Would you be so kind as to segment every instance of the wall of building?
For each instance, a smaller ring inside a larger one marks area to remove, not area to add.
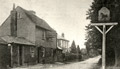
[[[49,47],[56,48],[57,48],[57,33],[55,32],[53,32],[54,36],[52,39],[52,41],[48,41],[49,45],[52,45]]]
[[[49,63],[53,62],[54,58],[53,55],[53,53],[54,55],[53,50],[56,49],[56,38],[51,38],[53,39],[52,40],[48,40],[46,37],[47,37],[46,35],[45,38],[44,40],[43,35],[43,31],[46,31],[46,34],[47,35],[47,31],[44,29],[37,27],[36,28],[36,43],[39,47],[40,45],[40,48],[38,48],[38,53],[39,51],[38,55],[39,53],[38,58],[39,63]],[[42,47],[44,47],[45,51],[44,49],[45,53],[44,55],[45,55],[43,58],[43,52]],[[56,37],[56,33],[55,32],[55,37]]]
[[[0,36],[8,35],[12,34],[10,32],[11,27],[10,26],[11,19],[10,16],[9,16],[0,27]]]
[[[45,48],[45,63],[53,63],[54,62],[53,51],[55,49],[49,48]]]
[[[10,66],[10,49],[7,45],[3,44],[0,44],[0,69],[7,69],[7,66]]]
[[[55,58],[54,60],[58,62],[62,62],[64,58],[63,59],[63,55],[62,50],[58,49],[56,49]]]
[[[0,44],[0,68],[4,69],[4,68],[1,67],[5,67],[6,68],[5,69],[6,69],[8,69],[6,67],[9,66],[16,67],[23,65],[27,65],[36,64],[37,60],[37,47],[28,45],[13,44],[10,45],[12,46],[8,46],[6,43],[6,45],[4,44]],[[20,53],[21,51],[21,55],[20,57]],[[12,50],[12,54],[11,52]]]
[[[19,15],[17,19],[17,36],[19,37],[23,37],[33,42],[34,44],[35,42],[35,23],[31,22],[31,20],[26,16],[24,12],[18,9],[18,12],[17,12]]]
[[[37,48],[32,46],[24,46],[24,64],[27,65],[32,65],[37,63]]]
[[[58,39],[57,42],[60,47],[64,48],[68,48],[68,41],[60,39]]]
[[[17,45],[12,45],[12,67],[16,67],[19,66],[19,60],[20,62],[19,57],[19,52],[18,54],[19,50],[19,49]]]
[[[23,37],[34,43],[35,43],[35,25],[25,14],[22,10],[18,9],[17,10],[17,36],[19,37]],[[0,36],[12,35],[11,34],[11,24],[10,26],[11,22],[11,14],[0,27]],[[19,15],[18,16],[18,14],[19,14]]]
[[[40,46],[52,48],[56,48],[56,46],[57,42],[56,44],[57,39],[56,41],[57,36],[55,35],[58,35],[54,32],[50,33],[53,34],[54,34],[54,38],[51,38],[51,40],[49,40],[46,38],[47,36],[47,30],[43,29],[39,27],[36,27],[36,44]],[[45,30],[46,34],[45,39],[43,39],[43,30],[44,32]]]
[[[12,67],[16,67],[25,65],[29,65],[33,64],[31,65],[36,64],[37,60],[37,48],[33,46],[22,45],[16,44],[12,44]],[[20,48],[21,46],[21,50]],[[20,53],[21,51],[21,55]],[[32,49],[32,50],[31,51],[31,49]]]
[[[50,63],[54,62],[54,53],[52,52],[56,49],[49,48],[45,47],[47,48],[42,47],[38,47],[38,63],[44,63],[42,64],[46,63]]]
[[[36,45],[40,46],[44,46],[44,42],[45,40],[43,38],[43,32],[44,30],[42,28],[38,27],[36,27],[35,33],[36,37],[35,35],[36,40],[35,44],[36,42]]]
[[[57,39],[57,43],[58,47],[62,48],[64,53],[68,51],[68,43],[70,43],[66,40],[61,39]]]

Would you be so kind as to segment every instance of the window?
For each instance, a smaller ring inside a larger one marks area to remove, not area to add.
[[[21,19],[22,17],[22,13],[18,12],[17,15],[17,19]]]
[[[42,48],[42,53],[43,53],[42,57],[45,57],[45,48]]]
[[[31,57],[35,57],[35,52],[34,47],[30,47],[30,49]]]
[[[60,41],[62,40],[58,40],[58,46],[61,46],[61,42]]]
[[[47,38],[48,41],[53,42],[53,38]]]
[[[55,55],[53,53],[53,49],[51,49],[51,56]]]
[[[42,35],[43,40],[47,39],[46,38],[46,31],[44,29]]]
[[[46,55],[44,56],[49,57],[53,56],[53,49],[51,48],[46,48]]]

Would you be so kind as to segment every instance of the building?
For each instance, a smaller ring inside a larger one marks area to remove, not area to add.
[[[10,61],[9,62],[8,61],[6,62],[7,66],[15,67],[18,66],[34,64],[39,63],[44,63],[53,62],[54,58],[54,51],[56,48],[57,35],[56,31],[49,26],[44,20],[36,16],[35,12],[26,10],[18,6],[17,5],[16,9],[14,4],[13,9],[8,17],[0,27],[0,36],[1,42],[0,42],[2,46],[0,46],[1,47],[5,48],[9,53],[9,59],[5,58]],[[1,53],[2,55],[0,58],[2,58],[4,54]],[[4,52],[4,50],[1,51]],[[10,46],[10,51],[9,49]],[[7,64],[8,62],[9,64]]]
[[[0,59],[1,59],[0,63],[0,68],[5,69],[1,67],[1,66],[5,67],[9,66],[10,67],[15,67],[25,65],[36,64],[37,53],[37,49],[34,44],[23,38],[11,36],[7,35],[9,36],[4,36],[0,37]]]
[[[69,47],[69,40],[65,39],[64,33],[63,32],[61,36],[58,35],[57,38],[57,51],[56,51],[58,55],[57,56],[57,61],[63,61],[65,59],[65,55],[68,51],[69,50],[68,45]]]
[[[63,50],[63,54],[64,53],[68,52],[69,40],[65,39],[64,33],[63,32],[61,36],[57,36],[57,48],[61,48]]]

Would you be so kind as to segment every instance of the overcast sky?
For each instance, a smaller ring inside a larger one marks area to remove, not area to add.
[[[59,35],[61,35],[61,33],[64,33],[65,34],[65,38],[66,38],[71,41],[70,42],[69,44],[71,45],[72,41],[74,40],[76,44],[80,46],[80,48],[84,48],[85,36],[85,26],[91,21],[87,20],[86,19],[86,12],[90,7],[91,4],[93,0],[0,0],[0,24],[2,24],[8,16],[9,15],[11,10],[13,6],[13,4],[14,2],[16,6],[20,6],[25,9],[29,10],[33,10],[35,11],[37,16],[45,20],[50,26],[56,30]]]

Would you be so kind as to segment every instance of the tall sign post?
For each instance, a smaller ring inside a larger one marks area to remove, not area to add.
[[[113,28],[113,26],[117,25],[118,23],[115,22],[113,23],[113,22],[109,22],[110,19],[110,12],[109,9],[106,8],[106,7],[103,7],[99,10],[99,14],[98,14],[98,21],[102,22],[102,23],[91,23],[91,26],[95,26],[95,27],[103,36],[102,36],[102,69],[105,69],[106,68],[106,35]],[[99,28],[99,26],[102,26],[103,28],[102,30]],[[106,29],[106,26],[111,26],[108,29]],[[108,22],[109,22],[109,23]]]

